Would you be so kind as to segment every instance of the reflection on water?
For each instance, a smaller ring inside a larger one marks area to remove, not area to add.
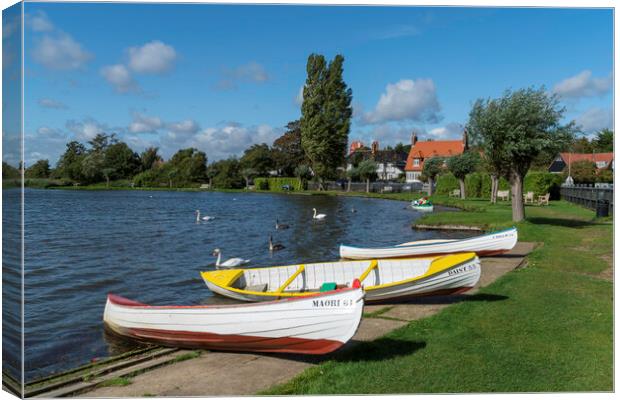
[[[252,259],[248,267],[254,267],[323,261],[338,258],[338,244],[343,243],[373,246],[437,237],[437,232],[419,232],[411,229],[411,222],[421,215],[407,207],[404,202],[348,197],[189,192],[27,190],[25,196],[26,359],[27,379],[75,366],[95,358],[117,353],[133,347],[131,343],[120,346],[103,333],[102,314],[107,293],[113,293],[146,303],[161,304],[206,304],[231,301],[211,295],[199,275],[199,271],[213,269],[215,260],[211,254],[215,247],[222,249],[223,260],[233,257]],[[273,235],[274,241],[286,245],[284,250],[270,254],[268,250],[269,235]],[[194,211],[198,209],[204,215],[216,216],[213,221],[196,223]],[[312,207],[328,215],[324,221],[312,221]],[[275,218],[291,227],[286,230],[275,230]]]

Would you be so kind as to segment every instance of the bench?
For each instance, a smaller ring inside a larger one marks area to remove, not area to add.
[[[460,189],[454,189],[456,190],[452,190],[449,194],[449,197],[460,197],[461,193],[460,195]]]
[[[549,201],[550,193],[546,193],[545,195],[539,196],[538,197],[538,205],[549,205]]]
[[[509,190],[498,190],[497,193],[497,198],[500,200],[508,201],[510,193]]]
[[[527,205],[528,202],[532,204],[534,203],[534,192],[530,192],[532,191],[528,192],[524,195],[524,203],[526,203]]]

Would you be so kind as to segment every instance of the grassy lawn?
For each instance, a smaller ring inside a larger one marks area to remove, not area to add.
[[[333,359],[311,368],[289,382],[271,389],[263,394],[428,393],[455,392],[588,391],[611,391],[613,387],[613,290],[609,272],[612,260],[612,224],[594,219],[594,213],[566,202],[557,201],[546,207],[526,207],[527,221],[518,224],[520,240],[543,243],[528,258],[529,268],[510,272],[480,292],[490,294],[481,301],[469,301],[456,304],[431,317],[414,322],[379,339],[337,354]],[[425,216],[420,222],[426,224],[459,224],[480,226],[489,229],[512,226],[509,203],[490,206],[487,201],[435,198],[435,203],[462,206],[470,211],[436,213]]]

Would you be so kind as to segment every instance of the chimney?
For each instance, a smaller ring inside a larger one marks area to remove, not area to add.
[[[411,143],[413,147],[417,142],[418,140],[417,134],[416,136],[415,130],[412,134],[411,139]]]
[[[379,144],[376,140],[372,142],[371,147],[371,151],[372,155],[374,155],[378,152],[379,148]]]
[[[467,150],[468,148],[468,143],[467,128],[464,128],[463,133],[463,139],[464,149]]]

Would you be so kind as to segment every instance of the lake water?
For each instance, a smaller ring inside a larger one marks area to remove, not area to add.
[[[409,208],[405,202],[348,197],[202,192],[25,190],[25,368],[27,380],[82,364],[96,357],[108,356],[135,347],[135,343],[122,341],[103,332],[102,315],[107,293],[114,293],[146,303],[161,304],[203,304],[221,300],[209,292],[199,275],[199,271],[213,269],[215,259],[211,254],[215,247],[222,249],[223,258],[240,257],[251,259],[251,267],[292,264],[338,259],[338,245],[342,243],[373,246],[394,244],[399,242],[438,237],[440,233],[413,231],[410,224],[421,215]],[[270,254],[268,250],[269,235],[285,246],[284,250]],[[196,223],[194,212],[197,208],[205,215],[216,216],[213,221]],[[312,207],[328,215],[325,221],[312,221]],[[19,191],[6,190],[3,201],[16,201]],[[291,226],[289,230],[275,231],[275,218]]]

